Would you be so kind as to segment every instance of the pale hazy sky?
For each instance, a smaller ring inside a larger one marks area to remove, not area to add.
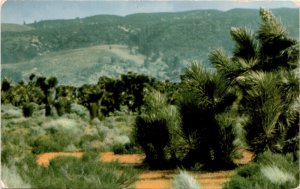
[[[262,7],[267,8],[281,8],[279,7],[298,8],[293,2],[287,0],[279,1],[272,0],[264,1],[252,1],[250,2],[246,0],[239,1],[235,0],[227,0],[213,1],[209,0],[193,1],[157,1],[141,1],[143,0],[135,1],[129,0],[125,1],[107,0],[82,0],[78,1],[52,0],[7,0],[1,8],[1,23],[17,23],[21,24],[25,21],[27,23],[31,23],[35,21],[54,19],[67,19],[79,17],[83,17],[102,14],[119,15],[124,16],[130,14],[137,13],[160,12],[172,12],[202,9],[216,9],[224,11],[235,8],[258,8]]]

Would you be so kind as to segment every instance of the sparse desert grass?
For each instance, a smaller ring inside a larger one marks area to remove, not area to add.
[[[2,180],[6,187],[11,188],[31,188],[31,185],[23,180],[20,175],[19,175],[17,170],[15,166],[11,166],[9,167],[6,165],[2,165],[1,168],[1,180]]]
[[[133,182],[137,179],[136,174],[133,168],[128,166],[121,166],[118,162],[107,163],[103,163],[98,161],[98,156],[93,153],[84,154],[82,159],[74,157],[58,157],[52,160],[47,168],[43,168],[39,170],[39,175],[31,178],[31,182],[35,187],[42,188],[107,188],[115,188],[117,189],[130,188]]]
[[[89,113],[86,107],[85,107],[81,105],[76,103],[72,103],[71,106],[71,113],[74,113],[79,116],[83,118],[84,119],[89,119]]]
[[[17,118],[22,117],[22,111],[21,109],[10,104],[1,104],[1,115],[2,119],[5,118],[9,119],[10,118]]]
[[[135,117],[127,114],[108,117],[101,121],[96,119],[90,123],[87,115],[88,113],[86,109],[78,105],[74,108],[76,111],[64,115],[60,117],[46,117],[42,114],[26,118],[22,115],[22,109],[11,105],[2,105],[2,132],[3,136],[2,140],[3,144],[3,148],[18,148],[17,145],[26,146],[25,149],[32,150],[33,153],[40,153],[58,151],[84,151],[93,149],[98,151],[111,150],[114,145],[119,145],[129,144],[132,140],[130,135],[132,129],[131,125]]]
[[[290,173],[284,170],[280,169],[275,165],[270,166],[261,167],[261,169],[260,169],[263,176],[265,177],[274,184],[280,184],[278,185],[284,184],[288,182],[295,182],[296,180],[294,176]]]
[[[173,189],[199,189],[200,187],[199,183],[196,180],[196,179],[185,171],[180,171],[180,173],[173,178]]]
[[[231,178],[229,182],[225,183],[224,189],[250,189],[254,188],[259,189],[269,188],[278,189],[284,189],[295,188],[299,183],[299,175],[298,160],[294,159],[291,154],[284,155],[278,154],[274,154],[270,152],[266,152],[258,156],[256,161],[249,164],[241,167],[237,169],[237,174]]]
[[[125,135],[131,132],[130,124],[133,119],[127,117],[127,115],[120,115],[116,117],[107,118],[102,121],[96,120],[89,122],[89,119],[85,119],[75,113],[70,114],[66,114],[60,117],[46,117],[42,115],[25,118],[22,114],[22,110],[13,106],[7,105],[2,106],[2,115],[10,115],[2,117],[2,152],[3,178],[5,184],[7,183],[9,187],[19,187],[58,188],[96,188],[129,188],[136,178],[133,168],[127,167],[123,167],[116,162],[110,163],[103,163],[99,162],[95,155],[85,154],[83,159],[61,158],[52,161],[47,169],[37,165],[34,153],[37,154],[54,151],[86,151],[99,154],[99,151],[107,150],[111,150],[112,146],[116,144],[122,145],[130,142],[129,136]]]

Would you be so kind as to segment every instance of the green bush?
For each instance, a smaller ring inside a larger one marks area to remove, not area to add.
[[[143,152],[141,148],[135,144],[131,143],[126,143],[128,144],[116,144],[112,147],[112,151],[116,154],[130,154],[141,153]]]
[[[35,108],[33,104],[31,103],[25,103],[22,108],[22,110],[24,117],[31,117],[33,114]]]
[[[57,157],[50,161],[48,168],[43,168],[39,171],[39,175],[35,175],[35,177],[31,177],[30,180],[32,185],[38,188],[83,188],[81,189],[90,188],[115,188],[117,189],[130,188],[136,179],[137,179],[136,174],[132,167],[126,166],[122,167],[119,163],[115,162],[109,163],[103,163],[99,162],[94,154],[84,154],[83,160],[75,157],[71,157],[63,156]]]
[[[142,109],[142,114],[136,117],[135,126],[134,136],[136,143],[140,145],[143,149],[145,153],[146,157],[146,161],[153,167],[162,168],[174,163],[186,155],[184,153],[181,148],[185,146],[185,140],[181,137],[181,133],[179,125],[180,121],[178,111],[176,107],[168,104],[165,95],[157,91],[153,90],[148,90],[150,91],[146,91],[145,98],[145,103]]]
[[[63,146],[62,146],[50,137],[47,135],[43,136],[41,136],[36,139],[33,143],[32,146],[33,150],[31,151],[35,154],[38,154],[48,152],[56,152],[61,151],[63,150]]]
[[[69,98],[65,97],[59,97],[54,104],[54,106],[56,109],[58,116],[61,116],[66,113],[70,113],[71,111],[71,100]]]
[[[229,169],[234,167],[231,156],[234,149],[235,132],[234,131],[235,123],[234,121],[235,115],[232,110],[232,103],[236,100],[236,96],[226,81],[218,74],[204,69],[200,64],[192,63],[186,70],[182,77],[182,81],[180,91],[181,96],[178,101],[179,110],[181,115],[181,128],[184,138],[188,140],[187,147],[188,153],[183,162],[185,166],[192,167],[197,163],[202,164],[204,169]]]
[[[68,133],[60,132],[53,131],[53,133],[49,133],[49,131],[46,135],[38,136],[32,143],[32,148],[33,148],[32,152],[36,154],[48,152],[56,152],[63,151],[72,145],[79,146],[79,142],[78,144],[79,139],[74,139],[74,136]]]
[[[266,188],[279,189],[284,189],[295,188],[299,183],[299,175],[298,160],[293,158],[292,154],[283,155],[281,154],[276,154],[269,152],[265,152],[257,157],[256,161],[249,164],[241,167],[237,169],[237,174],[231,178],[229,182],[225,183],[224,188],[227,189],[249,189],[253,188],[262,189]]]
[[[162,166],[166,163],[165,150],[166,146],[169,144],[170,140],[169,132],[168,131],[167,124],[165,119],[160,119],[150,120],[146,118],[148,117],[142,117],[138,116],[136,120],[136,125],[137,131],[135,132],[139,134],[137,135],[136,139],[137,141],[145,151],[146,158],[148,162],[151,166]]]

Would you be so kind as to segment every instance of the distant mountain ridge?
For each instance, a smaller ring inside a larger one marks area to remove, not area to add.
[[[50,53],[59,53],[62,51],[83,48],[87,48],[100,45],[120,45],[127,46],[130,54],[144,56],[144,68],[147,69],[148,64],[159,65],[166,69],[162,71],[165,75],[159,79],[165,79],[178,80],[180,71],[188,62],[195,61],[201,61],[206,66],[210,66],[207,59],[209,52],[216,48],[223,47],[225,51],[230,52],[233,46],[229,33],[230,27],[245,27],[256,30],[260,21],[258,9],[234,9],[225,12],[216,10],[203,10],[169,13],[140,13],[126,16],[102,15],[98,15],[89,17],[64,20],[49,20],[23,25],[15,26],[10,30],[7,24],[2,24],[1,38],[2,52],[1,61],[2,65],[9,64],[27,64],[33,59],[38,62],[39,57],[43,57]],[[275,16],[279,17],[293,37],[299,38],[299,14],[298,9],[281,8],[272,10]],[[18,68],[23,66],[15,66],[13,70],[4,66],[4,70],[1,76],[11,77],[15,80],[21,79],[24,71]],[[127,60],[120,56],[117,58]],[[18,78],[14,76],[19,74]]]

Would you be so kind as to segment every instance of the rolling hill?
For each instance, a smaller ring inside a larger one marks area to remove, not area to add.
[[[46,75],[53,75],[58,77],[60,83],[78,85],[85,82],[96,82],[99,76],[104,75],[117,77],[122,73],[132,71],[147,74],[162,79],[179,80],[181,70],[191,61],[201,61],[205,67],[209,67],[208,55],[213,49],[222,47],[229,53],[233,46],[229,32],[231,27],[245,27],[256,30],[260,21],[258,10],[235,9],[229,11],[205,10],[171,13],[146,13],[129,15],[124,17],[118,16],[103,15],[65,20],[49,20],[23,25],[12,25],[2,24],[1,38],[2,52],[1,60],[2,66],[2,77],[9,77],[16,81],[27,78],[30,72],[37,72]],[[279,17],[293,37],[299,38],[299,13],[297,9],[283,9],[272,10],[275,15]]]
[[[50,53],[36,57],[31,60],[12,64],[2,64],[2,71],[6,77],[13,78],[17,81],[23,79],[27,80],[32,72],[38,75],[50,76],[54,76],[58,78],[60,84],[79,86],[88,83],[96,83],[99,77],[104,75],[111,77],[117,77],[123,73],[134,72],[148,75],[162,80],[169,79],[166,73],[167,65],[163,66],[163,63],[158,61],[152,62],[153,66],[147,67],[144,63],[145,56],[139,54],[131,55],[126,45],[99,45],[90,47],[67,50],[63,50],[58,52]]]

